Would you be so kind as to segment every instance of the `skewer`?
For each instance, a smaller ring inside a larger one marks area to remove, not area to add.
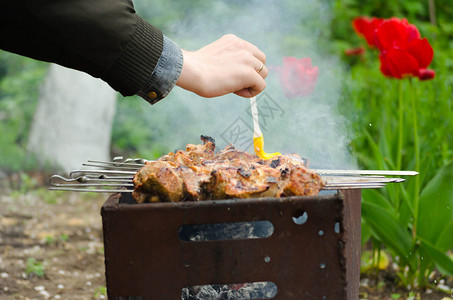
[[[320,169],[312,169],[315,173],[322,175],[343,175],[347,176],[360,175],[392,176],[414,176],[420,174],[415,171],[402,171],[380,170],[342,170]],[[139,169],[145,165],[145,163],[150,161],[140,158],[136,158],[132,159],[128,159],[122,162],[116,162],[88,160],[88,163],[83,164],[84,166],[103,167],[110,167],[116,169],[123,167],[133,169]],[[259,128],[259,124],[257,121],[257,131],[253,133],[255,137],[256,134],[262,134]],[[139,161],[144,163],[130,163],[130,161],[138,162]],[[88,164],[93,163],[95,164]]]
[[[133,171],[132,171],[110,170],[75,170],[69,173],[70,178],[79,177],[75,174],[79,174],[79,176],[83,174],[99,174],[99,176],[104,175],[110,174],[113,175],[132,175],[131,177],[137,173]]]
[[[398,171],[376,170],[338,170],[318,169],[311,169],[318,174],[323,175],[371,175],[404,176],[414,176],[419,174],[418,172],[414,171]]]
[[[134,190],[122,189],[90,189],[80,188],[60,187],[49,187],[49,190],[62,191],[69,191],[84,192],[88,192],[107,193],[132,193],[133,191]]]
[[[63,182],[71,182],[86,183],[91,181],[96,182],[102,182],[106,181],[113,182],[132,182],[132,177],[113,177],[102,175],[96,176],[98,175],[94,175],[90,174],[92,175],[82,175],[78,177],[74,178],[66,178],[59,175],[53,175],[49,180],[49,184],[51,185],[55,185],[59,184],[58,181],[59,180]]]
[[[52,187],[49,187],[49,190],[69,191],[86,192],[110,193],[131,193],[134,191],[131,189],[98,189],[78,188],[74,188],[67,186],[61,187],[56,186]],[[327,190],[350,189],[372,189],[383,188],[386,184],[362,184],[364,185],[357,184],[353,185],[349,184],[347,185],[327,185],[323,187],[323,190]]]
[[[121,166],[103,165],[95,163],[84,163],[81,165],[91,167],[108,168],[112,168],[116,170],[137,170],[144,166],[145,165],[139,165],[135,166],[131,165],[132,166],[127,165]]]
[[[91,160],[82,165],[86,166],[110,169],[84,170],[75,170],[70,173],[68,178],[57,175],[52,176],[49,180],[50,190],[78,191],[87,192],[113,193],[122,192],[132,192],[134,189],[125,189],[134,187],[132,180],[138,169],[144,166],[147,160],[139,158],[129,159],[123,160],[123,157],[115,157],[113,161],[101,161]],[[405,181],[405,179],[385,176],[412,176],[420,174],[414,171],[397,171],[375,170],[340,170],[314,169],[313,171],[320,175],[324,183],[323,190],[352,189],[372,189],[385,187],[389,183],[399,183]]]
[[[103,177],[103,174],[92,175],[92,173],[88,175],[82,175],[74,178],[65,178],[56,174],[50,178],[49,183],[51,185],[50,190],[84,191],[89,192],[108,192],[115,193],[121,191],[127,192],[131,190],[105,189],[109,187],[135,187],[132,181],[132,177]],[[329,190],[338,189],[356,189],[383,188],[387,183],[400,182],[406,180],[401,178],[391,178],[370,176],[356,177],[344,176],[322,177],[323,179],[324,185],[323,189]]]
[[[375,185],[357,185],[339,186],[334,186],[336,185],[330,186],[326,186],[321,190],[337,190],[342,189],[340,190],[359,189],[379,189],[385,187],[385,185],[373,184]]]
[[[56,184],[52,187],[119,187],[117,186],[126,187],[132,187],[135,185],[131,183],[127,183],[119,185],[120,184],[114,183],[104,183],[100,184],[92,183],[77,183],[75,184]]]
[[[58,183],[58,179],[71,185],[77,183],[100,182],[111,182],[132,183],[133,176],[123,177],[113,177],[106,176],[102,174],[91,174],[89,175],[81,175],[77,177],[65,178],[59,175],[53,175],[49,181],[50,185],[57,186],[62,183]],[[406,180],[402,178],[393,178],[370,176],[358,176],[354,177],[350,176],[321,176],[325,184],[344,183],[390,183],[394,182],[398,183]]]
[[[322,179],[325,184],[331,183],[360,183],[371,182],[386,183],[397,182],[395,183],[403,182],[406,180],[402,178],[389,178],[385,177],[365,176],[354,177],[352,176],[321,176]]]
[[[96,164],[100,166],[119,167],[126,166],[128,167],[141,168],[149,161],[141,158],[135,158],[137,159],[132,159],[126,160],[122,162],[114,161],[102,161],[92,160],[88,160],[88,163],[92,163]]]

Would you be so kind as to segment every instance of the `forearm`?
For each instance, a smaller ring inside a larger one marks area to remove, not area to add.
[[[163,36],[160,30],[146,22],[136,14],[132,2],[128,0],[27,0],[18,1],[11,0],[0,2],[0,48],[5,50],[41,60],[51,62],[82,71],[102,79],[115,89],[125,96],[137,94],[153,104],[167,95],[175,84],[204,97],[215,97],[231,93],[246,97],[255,96],[265,88],[265,80],[269,70],[264,66],[266,59],[265,54],[255,46],[233,35],[227,35],[196,51],[182,51],[177,45]]]

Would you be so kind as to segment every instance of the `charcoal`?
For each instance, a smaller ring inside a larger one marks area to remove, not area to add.
[[[274,229],[272,223],[265,221],[257,221],[253,222],[222,223],[213,224],[189,225],[181,227],[179,234],[180,238],[185,241],[195,241],[218,240],[247,239],[268,237],[272,234]]]
[[[201,300],[205,299],[206,300],[217,300],[218,298],[218,291],[216,291],[212,285],[206,285],[205,287],[204,285],[196,295],[194,299],[199,300],[197,299]]]
[[[225,300],[248,299],[272,299],[276,294],[277,290],[275,284],[268,282],[256,282],[252,283],[245,283],[239,289],[235,289],[228,285],[217,285],[191,286],[182,290],[182,300]],[[231,286],[237,286],[236,284]]]

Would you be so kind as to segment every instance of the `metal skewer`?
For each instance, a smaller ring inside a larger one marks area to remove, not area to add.
[[[75,170],[69,173],[69,179],[58,175],[52,176],[49,180],[50,190],[78,191],[85,192],[116,193],[121,192],[132,193],[134,185],[132,180],[137,171],[150,161],[140,158],[135,158],[123,159],[123,157],[116,157],[111,161],[104,161],[90,160],[82,165],[102,169]],[[313,169],[313,171],[320,175],[324,183],[323,190],[352,189],[372,189],[385,187],[389,183],[399,183],[405,181],[405,179],[385,176],[411,176],[418,175],[418,172],[412,171],[361,170],[341,170]]]
[[[137,159],[132,159],[136,162],[119,162],[111,161],[113,162],[104,161],[100,161],[88,160],[88,163],[82,165],[98,166],[101,167],[111,167],[115,168],[120,167],[137,168],[137,169],[142,167],[149,161],[139,158]],[[138,161],[142,161],[144,163],[139,163]]]
[[[324,183],[335,182],[349,182],[353,183],[362,182],[376,182],[383,183],[398,182],[402,182],[406,180],[402,178],[393,178],[395,177],[390,178],[381,176],[325,176],[321,175],[322,178]]]
[[[121,166],[116,166],[114,167],[106,165],[101,165],[93,163],[84,163],[83,166],[90,167],[108,168],[113,168],[116,170],[137,170],[144,166],[145,165],[133,166],[125,166],[127,165]]]
[[[418,172],[414,171],[398,171],[376,170],[338,170],[318,169],[311,169],[318,174],[323,175],[370,175],[403,176],[414,176],[419,174]]]
[[[380,170],[342,170],[320,169],[313,169],[311,170],[321,175],[343,175],[347,176],[360,175],[393,176],[414,176],[420,174],[415,171],[402,171]],[[103,167],[108,167],[116,169],[121,167],[133,169],[139,169],[144,166],[146,162],[150,162],[152,161],[141,158],[137,158],[127,159],[121,162],[118,162],[118,159],[122,159],[122,157],[115,157],[113,162],[106,161],[102,161],[88,160],[88,163],[84,164],[84,166]],[[95,164],[88,164],[93,163]]]
[[[136,173],[136,171],[132,171],[112,170],[75,170],[71,172],[70,172],[69,176],[72,178],[76,178],[82,175],[91,174],[97,174],[95,175],[99,177],[97,178],[102,178],[103,175],[122,175],[122,176],[126,175],[130,175],[131,180]]]
[[[132,192],[133,190],[119,189],[122,188],[130,188],[134,187],[132,180],[133,176],[125,177],[115,177],[114,171],[109,172],[110,176],[105,176],[105,170],[95,173],[94,170],[88,170],[89,174],[83,174],[83,171],[78,170],[78,171],[72,173],[72,178],[65,178],[59,175],[52,176],[49,181],[50,186],[49,190],[55,190],[78,191],[111,193],[122,192]],[[370,176],[321,176],[324,184],[323,188],[324,190],[347,189],[368,189],[381,188],[390,183],[396,183],[404,181],[406,179],[398,178],[393,178]],[[81,174],[77,177],[73,176],[76,174]],[[120,171],[119,176],[125,171]]]
[[[80,188],[60,187],[49,187],[49,190],[60,191],[69,191],[84,192],[88,192],[107,193],[132,193],[133,191],[134,190],[122,189],[94,189]]]
[[[385,184],[377,184],[359,185],[360,184],[353,185],[349,184],[347,185],[328,185],[323,187],[322,189],[325,190],[337,190],[361,189],[377,189],[382,188],[386,186]]]

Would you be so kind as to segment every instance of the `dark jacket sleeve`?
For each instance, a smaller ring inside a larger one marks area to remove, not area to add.
[[[88,73],[93,76],[102,79],[125,96],[133,95],[146,84],[162,52],[163,42],[163,36],[160,30],[146,22],[135,13],[132,1],[127,0],[2,0],[0,6],[0,49],[48,62],[52,62]]]

